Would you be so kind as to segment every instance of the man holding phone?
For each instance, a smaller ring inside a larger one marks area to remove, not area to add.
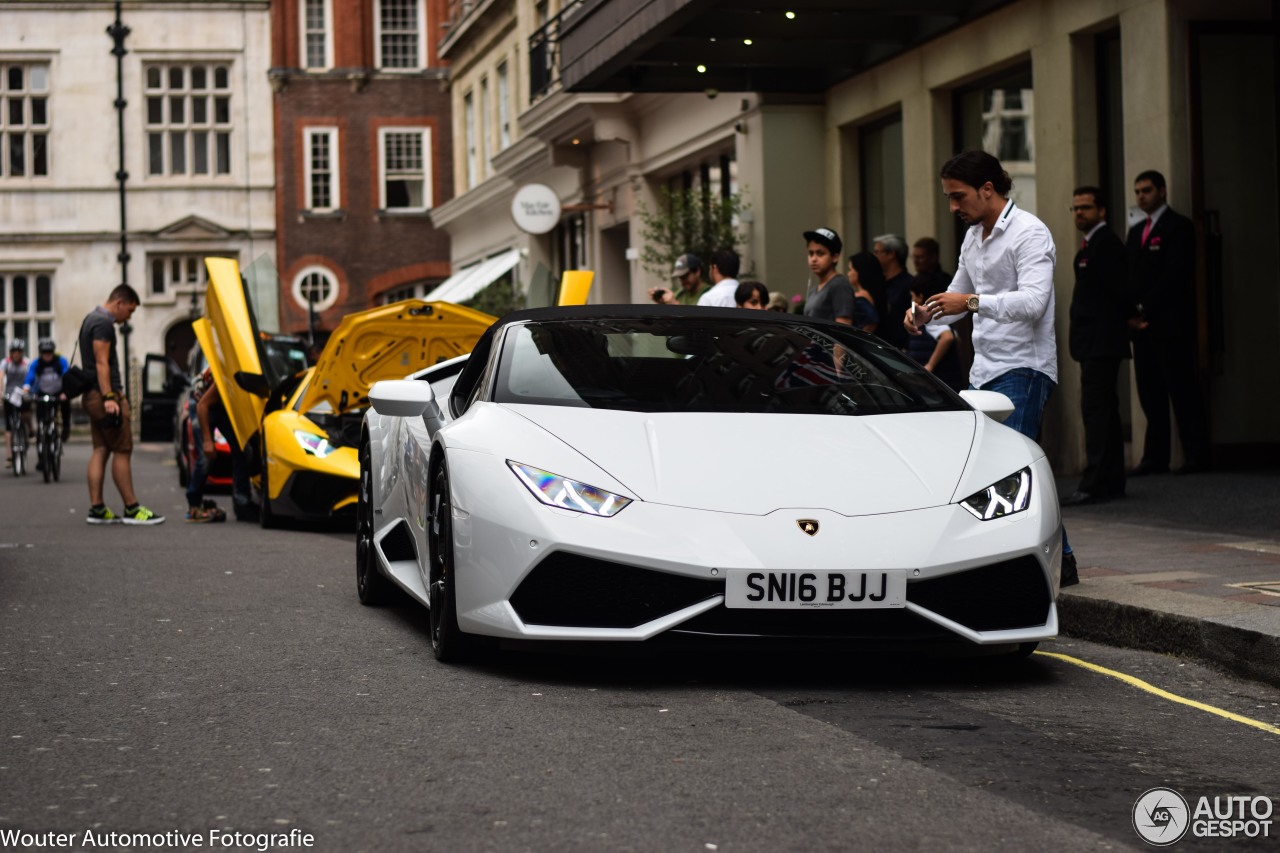
[[[701,262],[697,255],[690,253],[682,254],[676,261],[670,276],[677,281],[677,286],[675,290],[660,288],[651,288],[648,292],[651,299],[660,304],[696,305],[700,297],[710,289],[710,285],[703,283],[701,276]]]
[[[1001,392],[1011,400],[1015,409],[1003,424],[1038,441],[1044,409],[1058,378],[1054,318],[1055,296],[1053,282],[1057,251],[1050,231],[1037,217],[1021,209],[1009,197],[1012,181],[996,157],[976,149],[959,154],[944,165],[939,176],[950,210],[968,227],[959,255],[957,271],[947,290],[928,297],[924,303],[907,310],[903,323],[908,334],[919,335],[927,322],[954,323],[965,315],[972,315],[974,360],[970,375],[971,388]],[[1064,530],[1061,587],[1078,583],[1076,561]]]

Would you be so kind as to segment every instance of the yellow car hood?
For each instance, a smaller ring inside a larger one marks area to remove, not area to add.
[[[439,362],[470,352],[486,329],[496,321],[494,316],[450,303],[407,300],[346,316],[332,334],[316,365],[297,405],[298,412],[306,413],[326,403],[336,414],[367,405],[367,395],[374,382],[385,379],[398,379]]]

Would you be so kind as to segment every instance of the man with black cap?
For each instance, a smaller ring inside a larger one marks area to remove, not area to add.
[[[837,271],[842,251],[842,241],[834,230],[826,228],[803,232],[807,245],[808,263],[812,278],[808,288],[804,310],[806,316],[852,325],[854,312],[855,294],[849,279]]]
[[[700,297],[710,289],[710,285],[703,282],[701,276],[701,262],[697,255],[690,253],[682,254],[676,261],[670,276],[677,281],[679,288],[675,291],[663,288],[652,288],[647,292],[653,301],[664,304],[696,305]]]

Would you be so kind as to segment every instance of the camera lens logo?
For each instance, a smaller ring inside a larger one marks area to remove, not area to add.
[[[1169,846],[1181,840],[1188,830],[1190,814],[1186,800],[1177,792],[1169,788],[1159,787],[1148,790],[1138,798],[1133,807],[1132,822],[1135,830],[1143,840],[1155,846]]]

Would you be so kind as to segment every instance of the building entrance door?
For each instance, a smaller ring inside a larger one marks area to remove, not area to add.
[[[1204,24],[1192,27],[1193,213],[1203,246],[1199,291],[1201,312],[1200,351],[1209,379],[1212,433],[1215,460],[1230,466],[1280,463],[1280,397],[1266,389],[1275,388],[1273,323],[1280,314],[1280,218],[1277,134],[1280,112],[1277,100],[1277,34],[1259,26]]]

